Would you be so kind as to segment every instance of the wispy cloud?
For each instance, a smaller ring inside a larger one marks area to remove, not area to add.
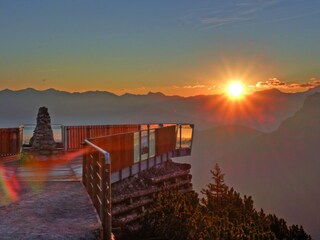
[[[259,88],[263,88],[267,87],[265,88],[276,87],[281,87],[286,86],[286,83],[276,78],[271,78],[265,81],[261,81],[256,84],[256,87]]]
[[[205,88],[208,86],[204,85],[198,84],[196,85],[186,85],[182,87],[186,89],[188,89],[201,88]]]
[[[204,27],[213,28],[240,23],[250,25],[254,24],[273,23],[277,22],[288,21],[313,15],[320,14],[320,9],[316,8],[307,8],[301,9],[297,12],[292,12],[287,9],[292,3],[288,0],[267,0],[263,1],[255,0],[241,0],[237,1],[226,1],[222,3],[220,2],[215,4],[210,8],[198,9],[188,13],[181,19],[185,23],[194,24],[199,27]]]
[[[295,89],[308,89],[320,86],[320,80],[319,80],[315,78],[311,78],[310,81],[306,82],[298,83],[292,83],[288,84],[283,81],[282,81],[277,78],[270,78],[269,80],[263,81],[258,82],[255,87],[258,88],[273,88],[290,89],[294,90]]]
[[[279,3],[284,0],[271,0],[265,1],[249,0],[244,1],[224,2],[224,4],[219,3],[211,8],[205,8],[192,11],[187,14],[182,20],[186,23],[194,23],[199,26],[203,26],[213,28],[240,22],[251,22],[255,20],[259,13],[267,8],[272,5]]]
[[[176,89],[190,89],[203,88],[207,88],[210,86],[203,84],[202,84],[198,82],[197,82],[193,84],[181,85],[173,85],[172,87]]]
[[[197,83],[193,85],[192,84],[188,85],[178,86],[180,85],[173,85],[172,88],[176,89],[180,89],[184,90],[182,89],[190,90],[194,89],[194,90],[198,89],[199,91],[201,88],[201,91],[206,90],[211,91],[219,89],[223,87],[224,86],[219,85],[207,84],[203,84]]]
[[[313,84],[317,86],[318,85],[320,85],[320,79],[318,79],[314,77],[313,76],[310,80]]]

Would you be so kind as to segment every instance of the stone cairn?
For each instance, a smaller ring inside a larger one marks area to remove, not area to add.
[[[36,153],[42,155],[50,155],[54,153],[56,149],[56,144],[54,140],[53,133],[51,125],[51,120],[50,116],[46,107],[40,107],[38,112],[37,119],[37,124],[32,137],[29,142],[31,147],[31,149],[30,147],[31,152]]]

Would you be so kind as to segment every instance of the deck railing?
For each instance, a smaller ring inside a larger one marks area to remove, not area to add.
[[[139,126],[139,131],[118,134],[105,137],[101,137],[89,139],[92,143],[110,153],[113,163],[111,167],[111,179],[112,183],[133,175],[141,171],[156,165],[170,158],[179,156],[190,155],[192,146],[193,125],[187,124],[144,124]]]
[[[66,151],[80,150],[85,139],[94,138],[105,136],[109,136],[124,133],[142,131],[138,134],[134,133],[135,143],[137,138],[141,138],[143,146],[140,152],[135,149],[135,160],[141,152],[141,159],[147,158],[155,154],[155,150],[152,145],[155,140],[154,138],[156,129],[160,127],[171,126],[178,126],[175,124],[137,124],[115,125],[96,125],[74,126],[64,126],[60,124],[53,124],[52,126],[54,137],[58,147],[62,148]],[[19,154],[23,146],[28,148],[30,139],[36,126],[33,124],[26,124],[16,128],[0,129],[0,157]],[[185,146],[191,143],[185,140],[189,138],[192,133],[192,130],[188,124],[181,124],[176,129],[177,133],[178,131],[176,144],[180,147],[187,147]],[[150,148],[150,152],[146,150]],[[150,147],[146,146],[150,144]]]
[[[96,209],[102,224],[103,230],[101,234],[104,239],[111,240],[111,166],[110,157],[109,153],[100,148],[89,141],[85,139],[86,147],[86,152],[83,158],[83,172],[82,181]]]
[[[19,154],[21,149],[22,143],[22,127],[18,127],[20,128],[1,128],[0,131],[0,157],[4,157]]]
[[[165,124],[155,125],[148,124],[139,126],[140,131],[119,134],[103,137],[88,139],[84,141],[85,149],[83,159],[83,183],[86,188],[99,215],[103,226],[103,233],[104,239],[111,240],[111,184],[115,182],[149,168],[173,157],[191,155],[193,131],[193,125],[187,124]]]

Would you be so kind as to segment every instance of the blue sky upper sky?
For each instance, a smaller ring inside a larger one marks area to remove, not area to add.
[[[167,94],[189,95],[215,93],[221,91],[228,82],[235,79],[241,80],[253,90],[271,86],[278,87],[285,91],[296,91],[319,84],[320,74],[319,64],[320,60],[320,33],[318,29],[320,21],[320,0],[192,0],[157,0],[118,1],[50,0],[0,0],[0,88],[19,89],[29,87],[40,89],[53,88],[70,91],[104,90],[122,94],[126,92],[143,93],[150,91],[161,91]]]

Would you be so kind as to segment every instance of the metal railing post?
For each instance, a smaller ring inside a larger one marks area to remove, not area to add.
[[[180,128],[179,135],[180,135],[179,138],[179,147],[181,150],[182,144],[182,126],[180,123],[179,128]]]
[[[83,154],[82,172],[82,181],[83,185],[87,188],[87,180],[88,166],[88,162],[87,151],[84,151]],[[83,143],[84,147],[86,144],[87,143]],[[85,150],[85,147],[84,148]]]
[[[68,146],[69,148],[68,144],[69,138],[69,128],[68,126],[64,126],[64,132],[63,130],[64,134],[64,138],[63,140],[64,146],[64,150],[67,151],[68,151]]]
[[[112,224],[111,202],[111,164],[109,152],[104,154],[105,162],[105,168],[103,176],[102,186],[103,202],[102,206],[106,206],[106,208],[104,211],[103,221],[105,226],[104,225],[105,233],[105,239],[110,240],[111,240]]]

